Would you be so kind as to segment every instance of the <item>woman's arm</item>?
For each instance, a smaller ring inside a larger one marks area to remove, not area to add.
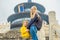
[[[36,21],[37,21],[38,17],[36,16],[32,19],[31,20],[29,23],[27,28],[30,29],[31,25]]]
[[[30,18],[33,19],[34,18],[36,13],[32,13],[31,11],[30,16]]]
[[[32,20],[33,15],[32,17],[32,13],[30,13],[30,17]]]

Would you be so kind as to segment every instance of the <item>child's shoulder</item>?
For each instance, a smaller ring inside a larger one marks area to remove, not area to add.
[[[20,29],[25,29],[26,27],[22,25]]]

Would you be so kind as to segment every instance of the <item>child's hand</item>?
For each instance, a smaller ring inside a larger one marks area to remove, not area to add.
[[[28,32],[29,30],[30,29],[25,30]]]

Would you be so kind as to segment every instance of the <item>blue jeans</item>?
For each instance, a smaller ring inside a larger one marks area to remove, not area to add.
[[[31,25],[30,29],[30,33],[32,37],[32,40],[38,40],[37,33],[37,29],[35,25]]]

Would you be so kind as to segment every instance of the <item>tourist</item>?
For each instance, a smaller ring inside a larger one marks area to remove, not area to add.
[[[22,25],[20,29],[20,31],[22,39],[25,39],[23,40],[28,39],[29,40],[30,36],[29,30],[27,29],[28,21],[26,20],[24,20]]]
[[[32,6],[31,9],[30,15],[31,21],[29,23],[27,28],[30,30],[30,35],[32,36],[32,40],[38,40],[37,34],[37,30],[40,30],[42,25],[42,20],[37,11],[37,7],[36,6]]]

